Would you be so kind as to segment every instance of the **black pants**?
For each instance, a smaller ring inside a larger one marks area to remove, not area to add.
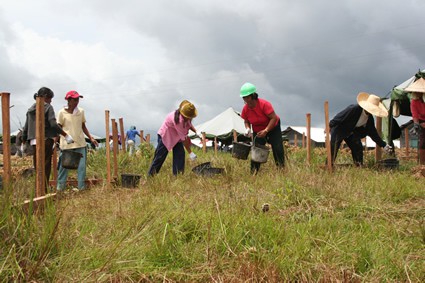
[[[158,141],[157,147],[155,151],[154,158],[152,162],[148,172],[148,176],[153,176],[157,174],[160,170],[168,154],[168,150],[163,143],[160,135],[158,135]],[[172,169],[174,176],[180,173],[184,173],[185,161],[185,154],[184,147],[182,142],[178,142],[173,148],[173,162]]]
[[[280,119],[278,123],[263,139],[258,137],[254,139],[257,144],[265,145],[267,141],[272,147],[272,151],[276,166],[280,168],[284,168],[284,152],[282,134],[281,132]],[[255,174],[260,168],[261,163],[256,162],[251,160],[251,173]],[[257,133],[254,133],[254,137],[256,137]]]
[[[345,141],[348,147],[350,148],[354,164],[359,165],[363,165],[363,146],[360,140],[366,136],[355,132],[346,137],[340,137],[336,131],[331,131],[331,146],[332,166],[336,159],[342,141]]]
[[[49,186],[49,182],[51,171],[52,160],[53,150],[54,141],[52,138],[49,138],[45,139],[45,172],[46,188],[46,192],[47,194],[47,189]],[[35,169],[37,169],[36,166],[36,146],[38,145],[34,145],[33,148],[33,164]]]

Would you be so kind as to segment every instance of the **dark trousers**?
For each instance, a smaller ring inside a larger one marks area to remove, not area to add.
[[[159,172],[162,166],[165,161],[168,154],[168,150],[163,143],[160,135],[158,135],[158,144],[155,151],[154,158],[148,172],[148,176],[153,176]],[[173,148],[173,167],[172,165],[173,174],[176,175],[180,173],[184,173],[185,161],[185,154],[184,147],[182,142],[178,142]]]
[[[51,172],[51,168],[53,151],[54,140],[50,138],[46,138],[48,139],[45,139],[45,172],[46,188],[46,192],[47,194],[47,189],[49,186],[49,181]],[[36,166],[36,146],[38,145],[34,145],[33,148],[33,164],[35,169],[37,169]]]
[[[337,131],[331,131],[331,146],[332,166],[336,159],[342,141],[345,141],[348,147],[350,148],[354,164],[359,165],[363,165],[363,146],[360,140],[366,136],[359,134],[355,132],[348,136],[344,138],[338,135]]]
[[[272,151],[276,166],[280,168],[284,168],[284,152],[282,136],[280,123],[280,119],[278,123],[264,138],[256,137],[256,133],[254,133],[255,143],[265,145],[267,141],[272,147]],[[260,168],[261,163],[256,162],[251,160],[251,173],[255,174]]]

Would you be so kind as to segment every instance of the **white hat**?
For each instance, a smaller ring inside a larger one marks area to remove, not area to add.
[[[404,91],[409,92],[414,92],[425,93],[425,80],[422,78],[420,78],[414,82],[410,85],[404,89]]]
[[[357,97],[357,101],[360,106],[365,110],[370,113],[378,117],[387,117],[388,115],[388,111],[385,107],[380,101],[379,97],[373,94],[368,95],[370,94],[364,92],[360,92]]]

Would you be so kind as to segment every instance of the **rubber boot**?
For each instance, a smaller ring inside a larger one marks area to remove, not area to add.
[[[425,165],[425,149],[419,149],[419,164],[421,165]]]

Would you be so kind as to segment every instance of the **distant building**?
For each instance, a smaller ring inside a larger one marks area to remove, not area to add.
[[[307,128],[305,127],[299,127],[289,126],[284,130],[282,131],[282,135],[286,137],[286,140],[288,140],[289,144],[294,145],[296,141],[298,147],[301,147],[303,143],[303,134],[306,139],[307,135]],[[322,128],[315,128],[311,127],[310,130],[311,146],[314,147],[325,147],[325,136],[324,129]]]
[[[401,131],[401,135],[400,140],[401,147],[405,148],[406,146],[406,136],[405,134],[407,128],[408,135],[409,147],[412,148],[417,148],[418,146],[418,138],[416,135],[412,135],[410,132],[413,126],[413,120],[410,120],[410,121],[400,126]]]

